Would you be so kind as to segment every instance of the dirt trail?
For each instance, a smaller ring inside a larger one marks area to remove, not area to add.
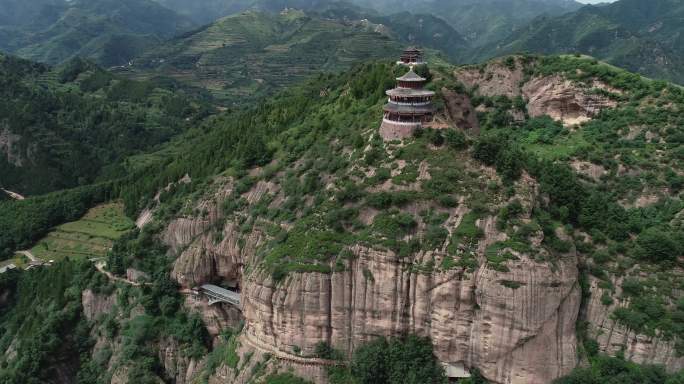
[[[132,286],[139,287],[145,285],[152,285],[149,283],[145,283],[143,284],[136,282],[123,278],[116,276],[110,272],[105,270],[106,262],[101,260],[95,262],[95,266],[98,271],[103,274],[107,276],[110,280],[115,281],[121,282]]]
[[[25,256],[32,262],[39,263],[43,263],[43,261],[34,256],[29,250],[26,250],[17,252]]]

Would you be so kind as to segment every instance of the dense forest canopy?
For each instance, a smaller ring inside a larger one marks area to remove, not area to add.
[[[211,111],[207,104],[163,83],[132,81],[116,77],[87,61],[76,59],[56,68],[52,68],[9,56],[0,56],[0,93],[3,101],[0,105],[0,131],[2,155],[0,159],[0,186],[28,196],[91,183],[107,174],[116,174],[117,163],[130,155],[148,150],[181,132]]]

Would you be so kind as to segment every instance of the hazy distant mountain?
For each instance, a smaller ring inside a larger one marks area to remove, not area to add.
[[[254,0],[194,0],[190,1],[186,0],[153,0],[168,8],[173,10],[182,15],[189,17],[199,24],[208,24],[222,17],[243,11],[253,6]]]
[[[480,50],[475,56],[476,60],[518,51],[528,51],[538,53],[555,53],[564,52],[588,54],[625,68],[650,76],[684,82],[684,3],[680,0],[622,0],[609,5],[597,6],[586,6],[575,12],[558,17],[544,17],[536,19],[526,27],[514,33],[500,43],[493,44]]]
[[[385,16],[369,16],[371,22],[382,24],[386,26],[391,34],[402,43],[420,46],[426,48],[440,50],[453,60],[462,60],[466,54],[469,48],[468,42],[448,23],[442,19],[430,14],[412,14],[408,12],[404,12]]]
[[[582,5],[573,0],[370,0],[346,0],[367,9],[372,9],[384,15],[408,12],[415,14],[431,14],[445,20],[473,45],[482,45],[503,38],[515,29],[525,25],[529,21],[542,14],[557,15],[578,9]],[[314,11],[319,11],[332,5],[345,3],[345,1],[333,0],[198,0],[194,1],[178,0],[154,0],[181,14],[186,15],[201,23],[208,23],[221,17],[252,8],[269,11],[279,11],[286,7]]]
[[[370,31],[374,29],[390,35],[399,41],[406,44],[413,44],[442,51],[452,58],[461,58],[469,45],[462,36],[446,21],[430,13],[392,12],[386,15],[382,15],[376,10],[347,1],[331,0],[200,0],[193,2],[177,0],[155,0],[179,13],[187,16],[198,22],[211,22],[221,17],[247,10],[255,10],[273,13],[278,13],[285,9],[296,9],[305,11],[310,14],[316,14],[322,17],[349,23],[354,22],[364,21]]]
[[[67,2],[63,0],[0,0],[0,26],[31,26],[38,27],[43,26],[47,23],[56,21],[59,15],[67,5]]]
[[[249,9],[273,12],[278,12],[286,8],[293,8],[308,11],[321,11],[333,7],[337,4],[345,4],[345,8],[353,5],[352,4],[336,0],[196,0],[192,1],[184,0],[153,0],[160,4],[181,14],[191,18],[198,23],[207,24],[226,16],[241,12]]]
[[[29,5],[13,0],[0,0],[0,46],[1,50],[19,55],[26,58],[49,63],[59,63],[75,56],[89,57],[104,65],[113,65],[122,64],[152,46],[179,33],[191,29],[194,25],[191,20],[150,0],[77,0],[72,2],[53,0],[40,0]]]
[[[394,13],[400,10],[409,11],[413,13],[430,13],[446,20],[463,36],[473,45],[477,46],[496,41],[506,36],[516,29],[521,27],[534,18],[543,14],[552,15],[559,15],[580,8],[581,4],[571,0],[353,0],[355,4],[371,7],[383,13]]]

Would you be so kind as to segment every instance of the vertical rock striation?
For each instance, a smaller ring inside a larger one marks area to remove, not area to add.
[[[598,342],[600,351],[613,355],[622,351],[627,359],[642,364],[655,364],[664,365],[668,370],[673,372],[684,369],[684,356],[677,356],[674,340],[666,340],[657,336],[653,337],[639,334],[616,322],[611,316],[612,311],[625,303],[616,302],[608,306],[603,304],[601,299],[602,293],[598,279],[590,277],[590,294],[583,316],[588,323],[590,336]]]
[[[293,274],[279,284],[275,284],[267,273],[256,271],[245,277],[243,293],[243,309],[250,337],[284,351],[301,350],[303,355],[312,354],[317,343],[325,342],[348,352],[377,336],[394,336],[410,333],[431,337],[437,356],[442,362],[461,363],[480,368],[485,376],[497,382],[516,383],[546,383],[570,371],[576,364],[574,329],[580,302],[575,256],[559,261],[555,267],[525,259],[515,264],[510,272],[502,273],[483,266],[474,273],[466,273],[461,269],[423,274],[412,272],[407,263],[398,259],[394,254],[357,246],[352,249],[356,258],[345,272],[330,274]],[[515,281],[521,285],[516,289],[504,287],[500,281]],[[418,257],[430,259],[433,254],[424,254]]]

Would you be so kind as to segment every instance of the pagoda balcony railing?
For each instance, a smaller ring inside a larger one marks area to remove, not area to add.
[[[432,101],[420,102],[401,102],[393,100],[390,97],[388,100],[389,103],[405,106],[427,106],[432,104]]]
[[[386,123],[398,125],[412,126],[421,125],[422,121],[421,120],[411,121],[400,121],[392,120],[387,118],[383,118],[383,122]]]

